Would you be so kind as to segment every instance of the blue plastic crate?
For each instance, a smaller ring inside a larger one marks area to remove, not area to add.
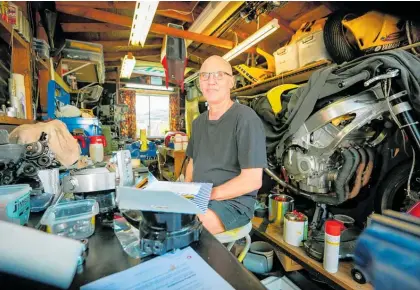
[[[102,135],[102,131],[100,122],[99,122],[98,118],[91,118],[71,117],[62,117],[64,118],[59,118],[59,120],[65,123],[69,131],[73,134],[73,131],[79,129],[83,129],[86,136],[93,136]]]

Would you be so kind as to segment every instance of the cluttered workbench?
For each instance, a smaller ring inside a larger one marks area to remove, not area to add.
[[[76,274],[69,289],[78,289],[82,286],[99,279],[107,276],[130,268],[140,264],[143,260],[132,258],[125,253],[116,236],[111,228],[100,225],[98,225],[93,236],[89,237],[89,248],[83,269]],[[243,267],[231,253],[207,231],[204,228],[199,241],[191,245],[193,249],[200,257],[235,289],[265,289],[256,277]],[[0,283],[2,289],[56,289],[56,288],[25,279],[6,274],[0,274]],[[30,224],[35,224],[40,215],[31,218]],[[144,261],[151,260],[149,258]]]
[[[321,263],[316,261],[308,256],[302,247],[298,247],[290,245],[283,240],[283,229],[270,223],[264,231],[263,223],[263,218],[254,217],[252,221],[254,233],[278,248],[290,259],[290,258],[296,263],[302,266],[310,272],[321,278],[336,289],[355,289],[366,290],[373,289],[370,284],[359,284],[353,280],[351,276],[352,262],[340,262],[338,273],[332,274],[326,271]]]

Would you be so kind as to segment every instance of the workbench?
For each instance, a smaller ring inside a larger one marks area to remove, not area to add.
[[[124,251],[112,229],[97,223],[95,232],[89,239],[89,249],[82,274],[77,272],[69,289],[78,289],[82,286],[96,280],[127,269],[141,263],[141,259],[135,259],[128,256]],[[211,234],[207,230],[203,229],[199,242],[191,244],[191,247],[223,278],[236,289],[247,290],[264,290],[265,288],[257,278],[251,273],[238,261],[236,257],[232,254]],[[2,273],[0,273],[0,289],[46,289],[50,290],[56,288],[18,277]],[[31,213],[31,225],[36,224],[41,215]],[[150,257],[143,260],[147,261]]]
[[[159,166],[161,174],[160,179],[164,179],[168,181],[173,181],[177,180],[181,173],[182,165],[184,161],[186,154],[185,150],[175,150],[162,145],[158,146],[159,162],[158,166]],[[187,164],[183,165],[186,166]]]
[[[351,276],[351,271],[353,264],[352,262],[340,262],[339,269],[337,273],[332,274],[326,271],[321,263],[309,257],[306,253],[303,247],[298,247],[290,245],[283,240],[283,229],[270,223],[264,233],[260,227],[263,222],[263,218],[254,217],[252,221],[254,233],[277,248],[296,262],[300,264],[303,268],[319,278],[335,289],[351,289],[370,290],[374,288],[369,284],[360,284],[353,280]]]

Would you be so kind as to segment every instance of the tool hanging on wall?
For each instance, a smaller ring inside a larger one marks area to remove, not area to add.
[[[164,38],[162,47],[161,56],[161,62],[165,70],[165,75],[166,87],[168,87],[168,83],[172,83],[180,85],[183,92],[184,88],[184,77],[185,71],[187,64],[187,56],[186,43],[185,39],[166,35]],[[182,26],[169,23],[168,27],[176,28],[182,30],[184,30]]]

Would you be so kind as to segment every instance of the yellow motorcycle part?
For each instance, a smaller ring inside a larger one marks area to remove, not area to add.
[[[405,39],[405,34],[404,25],[401,25],[401,19],[394,16],[375,11],[372,11],[352,20],[342,20],[342,25],[352,33],[360,50],[364,51],[372,48],[376,51],[394,48],[399,46],[400,42]]]
[[[336,118],[331,121],[332,124],[337,127],[339,125],[343,122],[346,121],[350,120],[354,118],[354,116],[350,115],[343,115],[345,116],[341,116]]]
[[[239,65],[233,67],[236,70],[249,81],[253,83],[259,82],[267,78],[272,77],[273,73],[265,69],[258,68],[254,67],[250,67],[244,64]]]
[[[273,88],[267,92],[267,98],[274,113],[277,114],[282,110],[281,98],[282,94],[289,90],[294,89],[298,87],[298,85],[292,84],[284,84]]]

